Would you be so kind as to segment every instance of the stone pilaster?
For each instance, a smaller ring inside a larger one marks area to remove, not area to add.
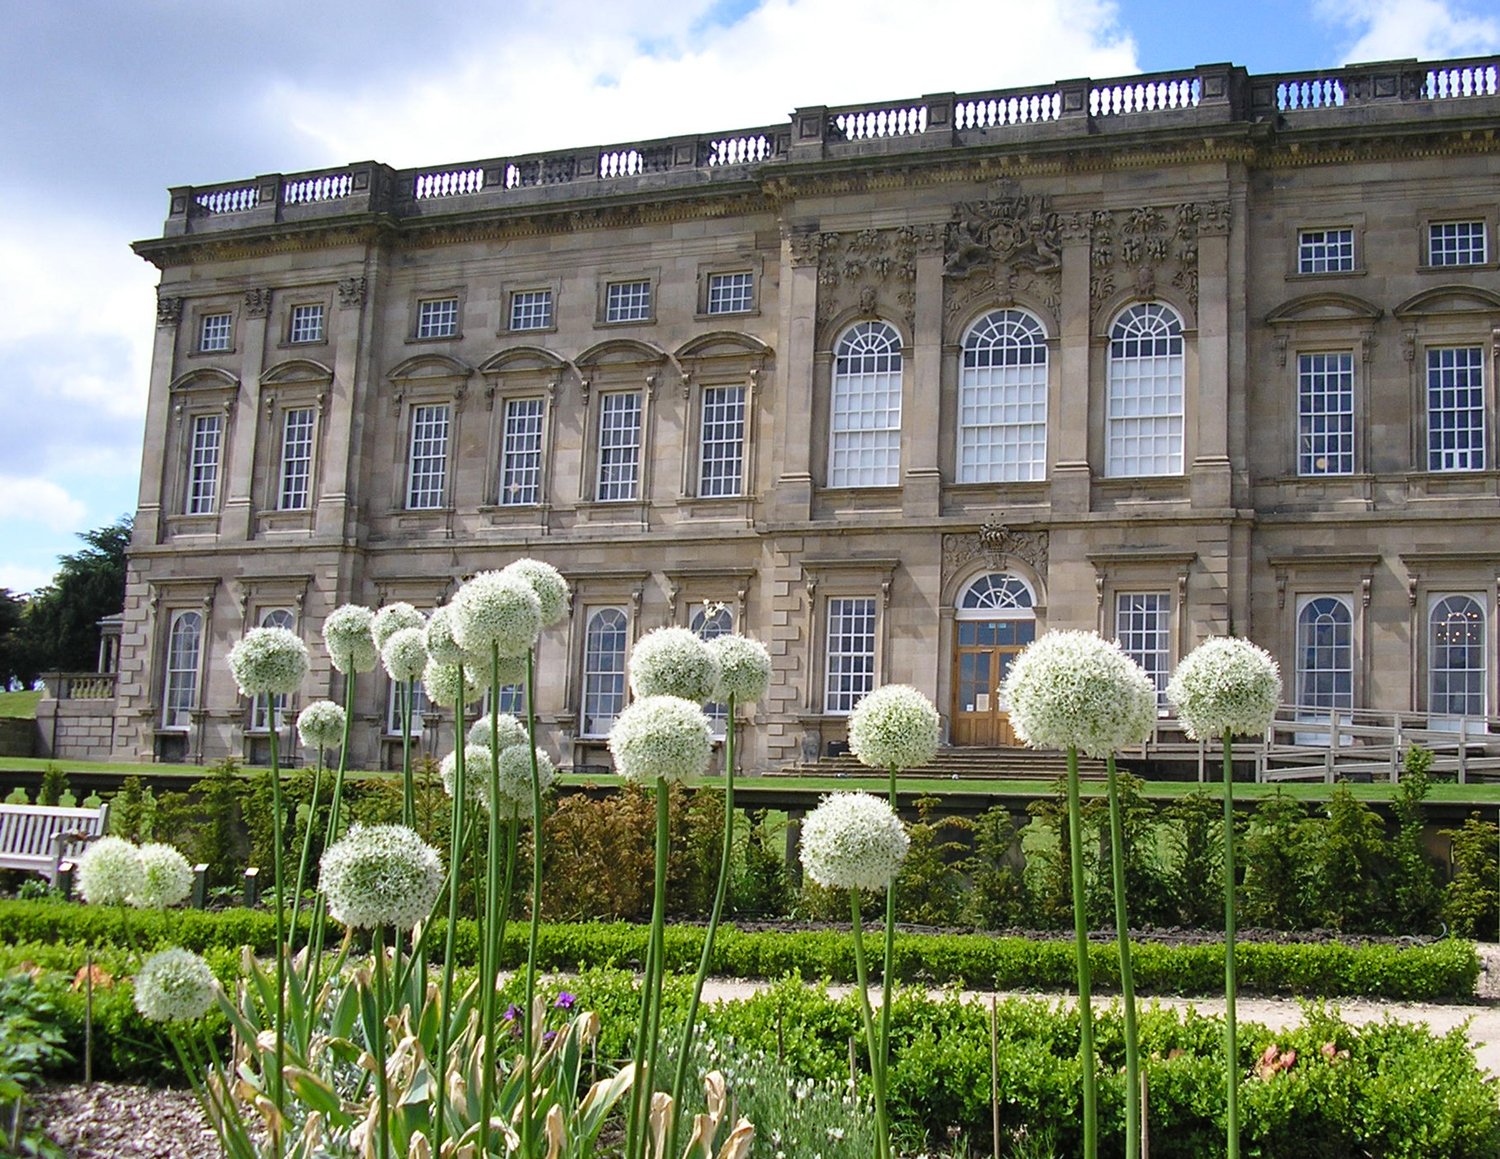
[[[1229,451],[1229,256],[1230,202],[1211,202],[1202,206],[1198,226],[1197,346],[1196,451],[1190,468],[1192,505],[1196,508],[1224,509],[1232,505]]]
[[[941,486],[939,438],[941,429],[944,235],[941,227],[931,226],[915,232],[915,284],[914,319],[910,364],[903,385],[902,417],[903,513],[908,518],[935,519],[940,513]]]
[[[1089,511],[1091,476],[1089,449],[1091,402],[1091,257],[1089,216],[1080,213],[1063,219],[1060,230],[1062,243],[1060,325],[1057,359],[1056,389],[1049,391],[1049,471],[1052,512],[1059,514],[1080,514]]]
[[[778,352],[779,401],[776,420],[780,459],[771,500],[772,518],[778,522],[804,521],[810,517],[813,479],[811,435],[815,381],[818,263],[823,238],[816,233],[798,233],[785,236],[782,249],[781,285],[784,289],[779,330],[785,337],[785,348]]]
[[[240,394],[235,403],[224,480],[224,496],[220,518],[219,535],[221,541],[243,541],[253,538],[256,505],[253,493],[257,441],[262,425],[260,406],[260,377],[264,367],[271,292],[267,289],[252,289],[245,294],[245,316],[241,325]]]

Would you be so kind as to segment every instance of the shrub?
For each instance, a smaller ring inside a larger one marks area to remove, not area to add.
[[[984,811],[973,825],[974,851],[970,864],[971,879],[964,912],[965,920],[982,929],[999,929],[1024,923],[1029,918],[1030,904],[1024,876],[1025,858],[1020,846],[1020,837],[1009,809],[1001,804]]]
[[[1171,857],[1166,875],[1166,887],[1176,924],[1197,928],[1210,927],[1222,921],[1223,908],[1222,879],[1222,803],[1199,790],[1168,805],[1168,845]]]
[[[1500,836],[1497,826],[1474,815],[1467,819],[1459,829],[1441,831],[1451,840],[1453,875],[1444,896],[1442,914],[1451,931],[1458,936],[1487,938],[1495,931],[1500,915],[1500,895],[1496,888],[1497,865],[1496,846]]]
[[[1308,847],[1303,838],[1308,819],[1305,805],[1279,790],[1261,802],[1249,824],[1242,846],[1242,862],[1245,868],[1242,892],[1243,918],[1248,925],[1277,929],[1298,929],[1304,926],[1303,885],[1312,871],[1307,862]]]
[[[897,911],[905,921],[931,925],[955,925],[960,919],[966,887],[966,874],[970,867],[968,854],[973,825],[967,818],[934,816],[941,799],[924,795],[916,801],[919,818],[906,827],[910,844],[896,883]]]

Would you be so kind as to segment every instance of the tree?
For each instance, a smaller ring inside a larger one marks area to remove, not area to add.
[[[24,617],[26,600],[5,588],[0,588],[0,691],[4,691],[14,679],[29,687],[34,671],[28,657],[28,643],[24,634]]]
[[[96,666],[100,635],[97,621],[123,610],[126,572],[126,551],[131,537],[132,519],[124,515],[110,525],[80,533],[85,549],[59,557],[59,569],[51,583],[35,592],[25,606],[22,629],[29,671],[17,673],[27,683],[40,671],[92,671]]]

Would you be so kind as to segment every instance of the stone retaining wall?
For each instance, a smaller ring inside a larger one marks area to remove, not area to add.
[[[35,725],[35,751],[27,755],[49,758],[66,758],[84,760],[106,760],[110,757],[114,740],[114,699],[75,699],[59,700],[44,698],[38,704]]]

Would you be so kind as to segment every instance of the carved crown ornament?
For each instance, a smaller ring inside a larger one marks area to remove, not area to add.
[[[1046,575],[1050,534],[1045,530],[1020,530],[1011,528],[996,517],[990,517],[977,532],[944,535],[942,567],[945,580],[978,561],[996,570],[1004,568],[1008,559],[1020,560],[1040,575]]]
[[[983,299],[1008,309],[1021,294],[1044,303],[1058,322],[1061,297],[1061,268],[1063,221],[1052,209],[1049,199],[1041,195],[1022,195],[1008,184],[987,200],[962,203],[954,207],[954,219],[946,228],[943,271],[947,275],[945,313],[950,320]]]

